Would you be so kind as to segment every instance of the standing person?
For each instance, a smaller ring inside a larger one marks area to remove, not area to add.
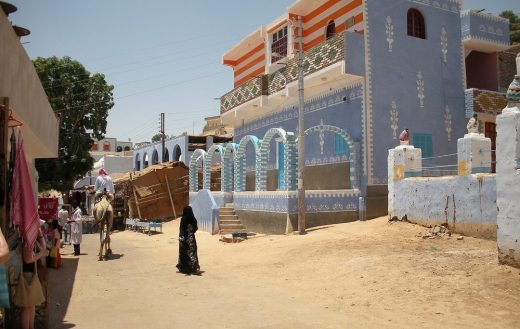
[[[49,234],[50,252],[49,257],[48,267],[59,268],[61,265],[60,244],[60,234],[58,229],[59,225],[57,221],[51,221],[49,229],[51,233]]]
[[[198,228],[196,219],[190,206],[188,206],[183,209],[183,213],[180,224],[179,233],[179,254],[177,267],[180,273],[189,274],[200,274],[200,268],[197,253],[197,245],[195,237],[195,233]]]
[[[71,219],[69,222],[71,230],[71,242],[74,247],[74,255],[79,257],[80,253],[80,245],[82,241],[82,221],[81,219],[82,213],[77,201],[75,199],[72,203],[73,211]]]
[[[95,192],[96,194],[95,197],[98,201],[102,193],[106,192],[110,200],[112,199],[115,192],[114,186],[111,178],[103,167],[99,170],[99,174],[96,179],[95,186]]]
[[[22,268],[23,278],[28,282],[32,282],[32,280],[39,280],[37,273],[37,264],[38,260],[48,255],[48,251],[45,244],[45,240],[42,232],[39,230],[39,236],[36,245],[37,251],[35,253],[34,248],[29,248],[25,242],[23,246],[23,264]],[[28,301],[24,301],[21,312],[21,323],[23,329],[34,329],[34,322],[36,306],[46,301],[42,290],[37,296],[32,296],[34,300]],[[37,285],[41,289],[41,285]]]
[[[69,212],[64,204],[61,208],[58,212],[58,230],[60,234],[60,238],[62,238],[63,232],[65,226],[68,222],[69,218]],[[66,238],[65,237],[64,242],[66,242]]]

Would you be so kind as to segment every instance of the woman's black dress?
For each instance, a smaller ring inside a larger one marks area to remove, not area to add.
[[[177,267],[179,272],[188,274],[197,273],[200,268],[197,253],[197,245],[195,235],[195,233],[198,229],[196,220],[193,214],[191,207],[187,206],[184,210],[180,225],[179,236],[179,255]]]

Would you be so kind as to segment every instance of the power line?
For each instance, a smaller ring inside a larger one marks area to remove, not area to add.
[[[221,71],[214,73],[210,74],[196,77],[191,79],[184,80],[160,86],[160,87],[153,88],[133,93],[118,97],[114,97],[113,100],[123,99],[126,98],[145,93],[151,92],[169,87],[182,84],[199,80],[214,76],[225,73],[228,73],[228,71]],[[60,113],[69,110],[83,107],[89,105],[93,105],[97,104],[104,103],[104,101],[97,102],[92,102],[70,107],[66,107],[65,109],[59,110],[55,110],[56,113]]]

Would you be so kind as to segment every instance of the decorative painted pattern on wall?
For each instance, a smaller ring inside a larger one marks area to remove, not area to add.
[[[440,10],[441,10],[454,13],[460,13],[461,7],[461,2],[458,0],[407,0],[410,2],[416,3],[428,6],[431,6]]]
[[[261,192],[258,191],[254,192],[237,192],[233,194],[233,199],[235,210],[253,211],[296,214],[297,210],[297,195],[296,191],[267,191]],[[360,192],[355,190],[334,190],[312,191],[307,191],[305,197],[306,213],[341,212],[344,211],[357,211]]]
[[[201,159],[204,167],[204,159],[206,155],[205,151],[201,149],[196,149],[193,153],[190,159],[189,166],[189,182],[190,192],[197,192],[198,190],[198,163]]]
[[[207,189],[210,190],[211,188],[211,166],[213,161],[213,157],[215,153],[215,152],[219,152],[221,155],[221,159],[222,159],[225,152],[225,148],[224,147],[220,145],[215,144],[210,147],[210,148],[205,156],[203,163],[203,170],[204,174],[203,179],[203,189]],[[222,166],[220,171],[224,171]],[[222,180],[222,175],[221,178]]]
[[[452,123],[452,115],[450,109],[448,105],[446,105],[444,119],[445,117],[445,128],[447,135],[448,142],[449,141],[451,141]]]
[[[255,191],[265,191],[267,187],[267,164],[271,141],[276,137],[280,138],[284,147],[284,155],[283,162],[284,168],[281,181],[283,182],[281,189],[292,191],[296,190],[297,180],[297,152],[295,135],[280,128],[272,128],[267,131],[262,140],[253,135],[247,135],[243,137],[238,145],[230,143],[225,146],[219,145],[214,145],[206,152],[199,149],[194,152],[190,160],[189,166],[190,192],[196,192],[198,188],[198,164],[202,159],[203,173],[203,189],[210,190],[211,166],[215,152],[220,152],[222,161],[221,174],[222,183],[221,192],[231,192],[233,188],[232,176],[234,172],[234,192],[245,192],[246,184],[246,148],[249,143],[253,144],[255,157]],[[359,168],[358,160],[360,151],[358,146],[346,131],[334,126],[320,124],[304,131],[306,135],[320,131],[332,133],[342,137],[349,149],[350,177],[351,189],[358,189],[360,176],[357,172]]]
[[[361,83],[356,83],[350,86],[336,90],[330,93],[307,100],[305,103],[304,113],[306,114],[322,110],[327,108],[345,102],[344,97],[347,97],[347,101],[363,100],[363,89]],[[298,109],[296,105],[287,107],[278,112],[261,117],[252,123],[247,123],[240,127],[236,127],[234,131],[236,136],[246,135],[259,129],[267,127],[271,127],[275,125],[279,125],[286,121],[298,118]]]
[[[443,27],[442,26],[440,40],[441,40],[440,45],[441,43],[441,51],[443,55],[443,60],[445,64],[447,62],[448,44],[448,39],[446,29]]]
[[[238,145],[234,143],[227,143],[225,149],[224,155],[223,157],[221,181],[221,187],[223,192],[231,192],[233,188],[234,166],[234,159]]]
[[[392,46],[394,41],[394,27],[392,23],[392,20],[390,16],[387,16],[386,21],[386,26],[385,24],[386,30],[387,39],[388,47],[388,52],[392,52]]]
[[[267,76],[261,75],[262,76],[254,77],[239,86],[221,97],[221,106],[220,110],[221,114],[222,114],[237,106],[262,95],[268,95],[267,86]]]
[[[417,82],[416,80],[417,88],[417,95],[419,99],[419,104],[421,108],[424,108],[424,104],[425,94],[424,95],[425,89],[423,75],[421,71],[420,70],[417,74]]]
[[[495,115],[501,114],[503,108],[507,106],[506,94],[492,91],[491,91],[473,88],[465,90],[465,107],[466,117],[471,117],[475,113],[485,113]]]
[[[390,123],[391,121],[390,127],[392,130],[393,135],[393,139],[397,139],[397,132],[399,127],[398,125],[399,117],[399,113],[396,101],[392,101],[391,103],[390,116]]]
[[[260,146],[262,141],[255,136],[251,135],[245,135],[241,140],[237,148],[235,155],[235,191],[239,192],[241,191],[245,191],[246,187],[246,172],[245,168],[246,164],[246,147],[249,142],[251,142],[254,148],[255,156],[255,165],[256,169],[255,182],[255,190],[259,185],[259,158]]]
[[[288,133],[284,130],[280,128],[272,128],[267,131],[262,140],[258,157],[259,161],[257,174],[258,180],[258,184],[256,188],[257,191],[265,191],[267,187],[267,172],[266,174],[268,157],[271,141],[276,136],[280,137],[284,146],[284,169],[282,179],[283,184],[280,188],[284,190],[294,190],[296,187],[296,180],[295,178],[297,162],[295,137],[293,133]]]
[[[359,186],[357,172],[357,165],[355,147],[355,143],[347,132],[337,127],[329,125],[320,125],[309,128],[304,132],[305,136],[310,135],[308,134],[324,131],[336,134],[343,138],[347,144],[349,149],[350,159],[350,179],[351,189],[357,189]]]
[[[464,41],[472,39],[484,41],[504,46],[509,46],[509,24],[508,20],[501,17],[473,11],[464,11],[461,15],[461,23],[462,40]]]

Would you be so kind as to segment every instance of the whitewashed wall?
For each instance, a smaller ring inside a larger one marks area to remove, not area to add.
[[[497,202],[499,210],[497,222],[498,226],[497,238],[499,262],[517,267],[520,267],[520,145],[520,111],[519,107],[511,107],[503,110],[502,114],[497,117]]]
[[[388,162],[389,191],[388,202],[388,209],[389,217],[406,218],[412,222],[427,226],[447,223],[452,231],[470,236],[492,239],[496,239],[497,229],[496,178],[494,174],[468,174],[467,168],[472,168],[472,160],[478,157],[472,156],[465,157],[467,165],[458,168],[464,167],[462,175],[431,178],[416,177],[421,171],[420,166],[421,151],[411,146],[399,146],[389,151]],[[458,145],[471,145],[476,140],[474,136],[466,135],[464,141],[459,141]],[[491,161],[489,153],[487,163]]]
[[[464,235],[492,239],[496,239],[497,229],[496,178],[494,174],[473,174],[465,176],[450,176],[435,178],[406,178],[389,184],[389,216],[401,218],[405,216],[412,222],[427,226],[448,223],[450,230]]]

